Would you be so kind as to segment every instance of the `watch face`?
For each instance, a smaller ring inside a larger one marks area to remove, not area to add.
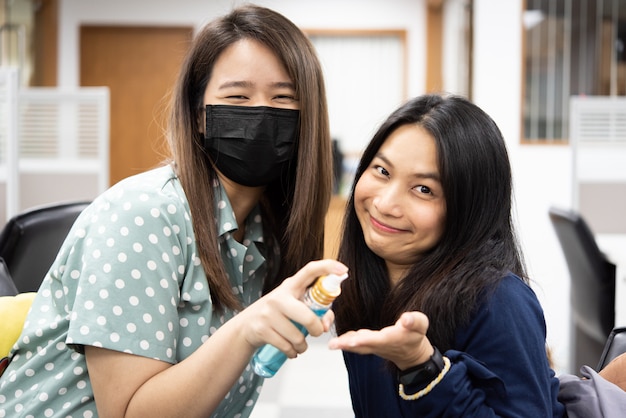
[[[404,385],[426,385],[436,378],[443,368],[443,358],[440,352],[435,347],[435,351],[429,360],[424,363],[408,369],[399,373],[398,380]]]
[[[434,379],[439,373],[439,370],[437,370],[437,366],[430,360],[425,364],[421,365],[419,369],[406,373],[401,374],[400,378],[400,382],[406,385],[413,385],[417,384],[428,383]]]
[[[434,362],[428,362],[430,363],[426,364],[424,371],[426,372],[424,373],[430,375],[434,374],[435,376],[438,375],[438,374],[440,370]]]

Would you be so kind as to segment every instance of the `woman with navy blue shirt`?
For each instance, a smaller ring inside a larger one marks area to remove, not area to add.
[[[356,174],[352,195],[349,199],[339,260],[348,266],[352,280],[344,282],[342,294],[334,304],[338,337],[331,340],[330,348],[342,349],[348,372],[354,412],[357,417],[561,417],[565,410],[557,399],[559,381],[551,370],[546,351],[546,328],[542,308],[528,281],[511,219],[512,183],[511,170],[504,140],[492,118],[468,100],[456,96],[426,95],[405,103],[383,123],[364,152]]]

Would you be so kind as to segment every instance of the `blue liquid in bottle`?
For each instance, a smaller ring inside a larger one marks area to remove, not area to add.
[[[341,282],[347,278],[347,274],[341,276],[331,275],[320,277],[312,287],[308,289],[304,297],[304,301],[318,317],[322,317],[330,308],[335,298],[339,295]],[[270,344],[269,343],[257,350],[251,361],[254,372],[258,375],[266,378],[273,377],[288,358],[283,352]],[[292,323],[306,336],[308,335],[307,329],[303,326],[295,322]]]

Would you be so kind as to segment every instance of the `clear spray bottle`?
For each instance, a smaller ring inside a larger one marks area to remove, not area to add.
[[[307,289],[303,299],[304,303],[320,318],[330,309],[332,304],[335,299],[341,292],[341,284],[348,276],[347,272],[340,276],[332,274],[319,277],[312,286]],[[283,352],[270,344],[266,344],[256,352],[251,361],[254,372],[258,375],[266,378],[274,376],[279,369],[288,358]],[[294,322],[294,323],[305,336],[309,333],[304,326]]]

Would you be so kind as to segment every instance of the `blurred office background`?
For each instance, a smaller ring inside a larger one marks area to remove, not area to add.
[[[570,341],[569,271],[547,213],[552,205],[581,211],[596,234],[611,238],[626,232],[626,105],[623,101],[626,91],[626,2],[620,0],[260,0],[253,2],[277,10],[292,20],[311,37],[323,64],[327,83],[332,133],[343,155],[341,180],[329,214],[328,256],[336,252],[336,232],[344,196],[349,192],[351,173],[362,149],[385,116],[408,98],[428,92],[441,91],[466,95],[494,118],[507,140],[515,178],[515,216],[534,287],[545,309],[549,343],[558,373],[570,371]],[[1,98],[0,165],[0,222],[28,207],[61,200],[90,199],[119,179],[154,166],[162,157],[164,113],[168,93],[185,50],[195,31],[209,20],[244,2],[229,0],[1,0],[0,15]],[[291,363],[268,383],[257,416],[278,417],[302,405],[297,415],[306,417],[307,402],[314,400],[336,408],[328,416],[350,416],[348,394],[340,354],[326,350],[324,339],[311,342],[312,350]],[[617,325],[626,325],[623,293],[618,282]]]

